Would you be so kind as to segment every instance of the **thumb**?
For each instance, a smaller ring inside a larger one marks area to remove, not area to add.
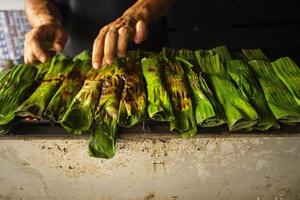
[[[136,24],[136,31],[134,39],[134,41],[136,44],[140,44],[142,42],[147,39],[148,35],[148,30],[146,22],[142,20],[139,20]]]
[[[57,52],[62,52],[63,50],[68,37],[67,33],[62,29],[60,27],[58,30],[57,28],[54,35],[53,46],[54,50]]]

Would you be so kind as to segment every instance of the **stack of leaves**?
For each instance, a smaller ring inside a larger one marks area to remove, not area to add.
[[[225,123],[225,117],[221,105],[216,101],[214,96],[211,90],[203,77],[200,72],[196,72],[198,64],[195,56],[194,51],[188,50],[180,50],[179,55],[176,59],[182,62],[187,80],[192,96],[193,108],[197,125],[204,127],[213,127],[221,125]]]
[[[268,104],[276,119],[283,123],[289,124],[293,124],[300,121],[300,108],[297,104],[293,96],[288,89],[281,80],[276,74],[272,67],[272,66],[269,62],[258,60],[254,60],[249,62],[251,66],[255,73],[255,75],[259,82],[261,86]]]
[[[170,121],[174,120],[173,110],[171,104],[169,95],[165,87],[163,80],[161,63],[158,57],[151,57],[147,58],[143,58],[141,62],[142,62],[142,69],[144,77],[146,82],[148,106],[148,114],[151,119],[158,121]]]
[[[42,82],[29,98],[24,101],[17,110],[18,115],[24,117],[28,116],[37,118],[42,119],[44,115],[44,112],[53,96],[56,92],[60,86],[64,79],[66,74],[73,68],[74,64],[70,62],[70,61],[66,56],[62,55],[56,55],[52,60],[49,70],[42,81]]]
[[[90,155],[97,157],[104,158],[112,158],[115,154],[115,139],[118,125],[118,121],[120,98],[122,93],[124,82],[123,83],[124,69],[124,60],[118,60],[113,64],[116,68],[116,69],[111,77],[106,78],[103,83],[101,94],[99,101],[96,108],[94,121],[91,132],[92,132],[92,136],[89,145],[89,149]]]
[[[227,118],[228,126],[230,131],[252,131],[253,127],[257,122],[258,118],[258,114],[239,90],[235,87],[230,78],[227,72],[225,67],[222,62],[218,54],[213,56],[209,56],[202,58],[198,54],[198,61],[201,69],[203,73],[205,73],[211,84],[219,101],[223,107],[225,114]]]
[[[249,67],[244,61],[240,60],[231,60],[226,62],[228,72],[230,76],[235,83],[238,87],[243,95],[251,104],[259,114],[259,118],[258,122],[255,127],[258,130],[266,130],[272,127],[279,128],[280,127],[269,108],[269,107],[266,101],[263,93],[253,73]]]
[[[294,60],[289,57],[283,57],[271,63],[276,74],[281,80],[289,90],[298,104],[299,106],[300,104],[300,69],[298,65],[294,62]]]

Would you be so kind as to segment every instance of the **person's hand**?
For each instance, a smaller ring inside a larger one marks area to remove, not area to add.
[[[126,50],[129,42],[133,41],[138,44],[145,40],[148,35],[148,31],[147,24],[145,20],[137,20],[128,16],[123,16],[102,28],[99,33],[93,44],[92,63],[94,68],[98,69],[108,64],[112,64],[116,56],[121,57],[126,57]]]
[[[53,50],[57,52],[62,52],[64,47],[67,40],[67,34],[62,27],[63,26],[53,23],[48,23],[50,24],[45,24],[34,27],[32,30],[25,35],[24,52],[24,62],[28,64],[38,63],[41,62],[43,63],[49,60],[50,58],[49,52],[46,50],[45,46],[45,42],[50,42],[52,45]]]

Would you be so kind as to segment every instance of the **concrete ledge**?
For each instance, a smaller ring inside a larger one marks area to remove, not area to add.
[[[0,199],[99,199],[103,200],[112,199],[124,200],[131,199],[175,200],[222,199],[238,200],[257,199],[282,199],[295,200],[300,198],[300,142],[299,135],[263,136],[255,137],[231,135],[227,137],[199,136],[189,139],[183,139],[169,135],[165,137],[154,135],[150,139],[136,134],[132,136],[125,135],[120,137],[117,144],[117,155],[112,159],[106,160],[89,157],[87,151],[88,137],[72,139],[54,138],[13,138],[0,140]]]

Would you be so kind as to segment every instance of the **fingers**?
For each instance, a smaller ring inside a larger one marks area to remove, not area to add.
[[[117,48],[118,40],[118,34],[117,30],[113,29],[115,30],[110,30],[106,35],[105,39],[104,54],[106,64],[112,64],[113,61],[115,57]]]
[[[145,22],[141,20],[137,22],[134,20],[121,18],[110,24],[101,29],[100,33],[95,40],[93,46],[92,62],[94,69],[98,69],[108,64],[112,64],[116,55],[120,57],[125,57],[127,48],[129,42],[133,40],[137,44],[138,44],[145,40],[148,36],[148,31],[147,26]]]
[[[117,55],[120,57],[125,57],[126,55],[126,51],[128,44],[129,40],[130,41],[132,33],[132,28],[128,27],[123,27],[121,28],[120,28],[118,32],[119,34],[118,40],[118,44]]]
[[[145,22],[146,21],[140,20],[139,20],[136,25],[136,33],[134,38],[134,42],[137,44],[139,44],[143,41],[148,37],[148,31],[147,26]]]
[[[100,32],[96,39],[95,40],[93,46],[92,58],[92,62],[93,68],[97,69],[101,68],[103,60],[104,55],[104,51],[105,37],[107,32],[107,28],[105,26]]]
[[[59,26],[55,24],[46,24],[48,25],[43,25],[33,28],[30,32],[26,34],[25,38],[24,49],[24,62],[30,64],[41,62],[43,63],[49,60],[50,59],[50,55],[43,45],[45,41],[48,41],[52,43],[53,49],[57,52],[61,52],[67,40],[67,33]]]
[[[53,47],[56,52],[62,52],[64,47],[67,40],[68,35],[67,34],[65,31],[60,28],[56,30],[54,34]]]
[[[50,57],[50,56],[47,51],[45,51],[41,45],[41,41],[35,36],[33,36],[30,34],[26,36],[25,45],[24,51],[25,53],[24,59],[25,63],[30,64],[31,62],[31,64],[39,62],[45,63]]]

